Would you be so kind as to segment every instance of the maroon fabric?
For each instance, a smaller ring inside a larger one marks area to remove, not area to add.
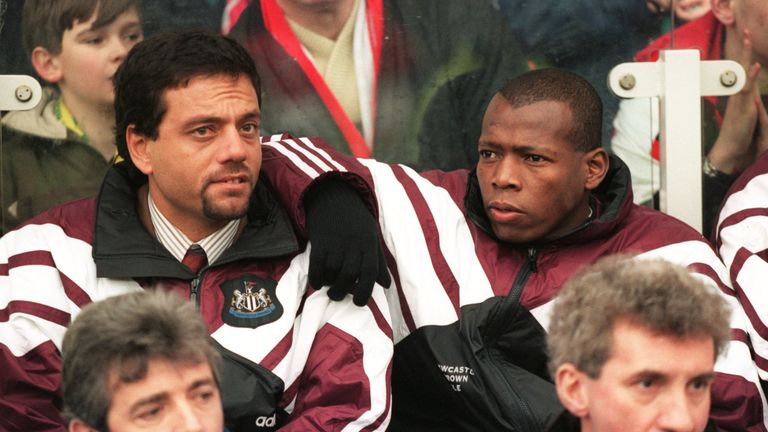
[[[296,431],[323,430],[323,425],[331,425],[340,413],[323,409],[322,401],[333,400],[357,401],[356,405],[349,403],[339,408],[346,411],[340,416],[344,418],[357,418],[371,408],[369,381],[363,367],[363,349],[360,342],[335,326],[328,324],[318,331],[309,357],[298,383],[296,404],[289,423],[282,427],[281,431]],[[339,430],[346,426],[340,422]],[[317,373],[323,371],[322,375]]]
[[[66,431],[65,424],[59,413],[62,405],[60,382],[61,361],[58,349],[51,341],[46,341],[20,357],[16,357],[5,345],[0,344],[0,362],[3,366],[2,374],[7,378],[0,381],[0,431]]]
[[[196,274],[199,273],[200,269],[207,265],[207,256],[204,250],[200,246],[193,244],[187,251],[182,261],[182,265],[183,264]]]

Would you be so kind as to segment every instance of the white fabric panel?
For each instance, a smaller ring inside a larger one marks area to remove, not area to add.
[[[475,250],[475,243],[462,210],[458,207],[445,189],[437,187],[411,169],[406,168],[405,172],[419,187],[432,213],[435,217],[435,221],[440,237],[440,246],[442,253],[450,267],[460,286],[460,305],[480,303],[494,295],[491,283],[480,262]]]
[[[730,195],[724,203],[719,216],[718,224],[728,217],[742,210],[756,208],[762,208],[766,206],[766,201],[768,198],[768,174],[765,174],[756,176],[741,190]]]
[[[386,245],[397,259],[398,267],[402,289],[416,322],[417,327],[428,325],[445,325],[456,321],[458,317],[431,263],[429,251],[423,239],[423,235],[417,215],[404,189],[400,187],[391,169],[387,166],[371,160],[359,160],[371,169],[374,179],[379,206],[379,218]],[[398,335],[395,339],[399,340],[402,335]]]
[[[50,321],[26,314],[20,313],[12,316],[8,322],[0,322],[0,344],[5,345],[14,356],[21,357],[39,345],[49,340],[53,341],[57,348],[61,349],[61,344],[66,328]]]
[[[90,245],[82,241],[67,236],[59,226],[52,224],[44,224],[42,225],[27,225],[18,230],[7,233],[0,244],[0,263],[8,263],[8,257],[32,251],[46,251],[50,252],[58,270],[80,287],[86,287],[96,279],[96,269],[91,256],[92,249]],[[0,287],[2,287],[4,278],[0,276]],[[4,303],[0,299],[0,308]],[[34,279],[39,281],[39,277]]]
[[[262,144],[273,148],[290,160],[293,165],[294,165],[307,175],[309,177],[313,179],[319,176],[319,174],[315,169],[311,167],[302,160],[294,153],[286,149],[282,143],[278,142],[266,142]]]

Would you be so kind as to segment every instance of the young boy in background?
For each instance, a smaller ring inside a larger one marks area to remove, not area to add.
[[[130,49],[143,38],[139,13],[139,0],[27,0],[24,5],[22,27],[24,43],[35,71],[47,84],[41,101],[34,110],[8,113],[2,120],[3,134],[0,206],[2,210],[0,233],[5,232],[32,216],[55,205],[74,199],[96,194],[104,174],[115,154],[112,76]]]

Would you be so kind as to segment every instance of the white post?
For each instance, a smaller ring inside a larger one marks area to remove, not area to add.
[[[622,63],[613,68],[609,74],[609,88],[621,98],[660,97],[660,167],[661,175],[660,210],[682,220],[702,232],[702,176],[701,119],[701,97],[729,95],[736,93],[744,86],[746,74],[738,63],[729,60],[701,61],[697,50],[663,50],[657,62]]]
[[[660,168],[661,174],[660,209],[685,221],[701,232],[702,228],[702,196],[701,103],[699,61],[699,53],[696,49],[682,51],[662,51],[660,59],[663,77],[660,98]]]
[[[27,75],[0,75],[0,111],[20,111],[32,109],[41,101],[42,91],[40,84],[33,78]]]

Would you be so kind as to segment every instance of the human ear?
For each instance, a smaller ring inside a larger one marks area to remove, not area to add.
[[[96,429],[92,428],[80,420],[75,419],[69,422],[68,428],[68,432],[98,432]]]
[[[609,157],[607,152],[602,148],[597,148],[586,153],[584,158],[587,171],[585,181],[585,189],[590,191],[596,189],[601,184],[607,173],[609,166]]]
[[[576,368],[576,366],[570,363],[565,363],[557,368],[555,375],[555,382],[556,390],[559,400],[568,411],[575,416],[580,418],[585,417],[589,414],[589,406],[585,383],[588,378],[586,374]]]
[[[50,83],[58,83],[63,77],[62,69],[59,60],[59,56],[51,53],[46,49],[42,47],[35,47],[31,54],[31,62],[38,75],[44,80]]]
[[[711,0],[711,9],[716,18],[724,25],[729,26],[735,24],[734,12],[734,8],[733,6],[734,0]]]
[[[126,130],[125,139],[132,163],[144,174],[149,176],[152,172],[152,166],[151,149],[150,144],[152,140],[136,130],[134,125],[129,125]]]

